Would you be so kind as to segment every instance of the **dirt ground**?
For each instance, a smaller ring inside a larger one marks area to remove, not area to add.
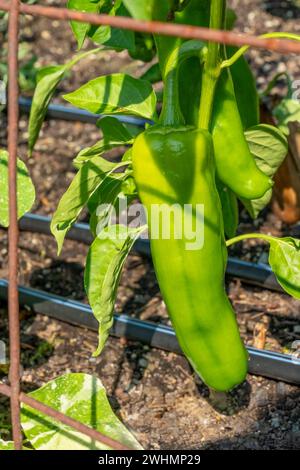
[[[211,396],[208,390],[192,372],[187,362],[183,357],[122,339],[110,338],[102,355],[95,360],[91,356],[97,344],[96,333],[39,315],[22,308],[21,315],[22,362],[24,369],[22,383],[24,390],[30,391],[62,373],[80,371],[97,375],[103,381],[113,408],[146,449],[300,449],[300,392],[298,387],[249,375],[246,382],[225,397]],[[80,149],[93,143],[99,138],[99,132],[93,125],[50,120],[45,123],[32,159],[27,162],[37,190],[37,197],[34,212],[52,215],[59,199],[74,176],[72,159]],[[236,310],[241,332],[246,343],[282,352],[290,351],[292,342],[299,338],[300,302],[285,295],[242,284],[237,279],[228,279],[227,285],[229,296]],[[74,299],[86,302],[83,286],[83,273],[87,246],[66,240],[61,256],[56,256],[56,245],[52,238],[45,235],[20,233],[20,283]],[[169,324],[166,308],[161,298],[150,259],[132,253],[126,264],[118,293],[116,311],[132,315],[139,318]],[[75,52],[76,46],[68,27],[61,28],[59,22],[26,17],[23,21],[21,35],[31,46],[32,50],[39,58],[40,65],[63,62]],[[300,32],[298,10],[291,8],[289,2],[265,2],[244,0],[230,3],[238,5],[238,29],[250,33],[260,33],[275,29]],[[98,59],[92,56],[77,65],[72,74],[61,84],[59,92],[70,91],[97,75],[110,72],[127,71],[138,76],[146,68],[142,63],[129,61],[126,52],[110,53]],[[250,51],[248,56],[259,78],[259,86],[263,88],[267,80],[276,72],[286,70],[298,78],[300,61],[294,56],[280,56],[275,53]],[[290,229],[284,226],[267,210],[254,224],[245,214],[241,214],[240,231],[260,230],[278,235],[287,234]],[[248,243],[234,249],[231,254],[255,261],[265,259],[265,246]],[[7,399],[0,396],[0,436],[9,439],[11,431],[9,421]],[[0,278],[7,278],[7,232],[0,229]],[[20,157],[27,158],[27,116],[22,116],[20,122]],[[0,338],[7,338],[7,313],[5,303],[0,304]],[[5,117],[1,114],[0,145],[6,146]],[[284,84],[279,84],[274,93],[284,93]],[[45,0],[40,2],[58,6],[62,2]],[[266,334],[266,340],[261,343],[259,332]],[[6,371],[1,371],[0,376],[6,381]]]

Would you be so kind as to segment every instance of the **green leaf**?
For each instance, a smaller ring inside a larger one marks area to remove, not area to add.
[[[64,76],[65,72],[65,66],[51,66],[44,70],[42,73],[38,74],[38,81],[35,90],[32,102],[30,113],[28,130],[29,132],[28,144],[29,148],[29,153],[31,154],[38,137],[42,125],[50,102],[57,86]]]
[[[132,160],[132,147],[130,147],[124,154],[122,158],[122,161],[125,162],[130,162],[131,164]]]
[[[129,114],[151,119],[155,116],[156,108],[156,97],[154,92],[150,83],[124,74],[114,74],[110,75],[102,76],[90,81],[78,89],[71,93],[64,95],[64,99],[77,107],[82,108],[96,114]]]
[[[288,237],[284,238],[274,238],[270,239],[270,244],[269,263],[279,283],[285,291],[294,297],[300,300],[300,240],[293,239],[292,237]]]
[[[96,318],[99,323],[99,332],[98,347],[93,356],[99,355],[104,346],[113,323],[113,311],[122,268],[129,252],[139,234],[144,228],[133,229],[120,225],[110,225],[102,230],[92,244],[87,257],[84,279],[85,288],[91,307]]]
[[[251,152],[255,159],[256,165],[268,176],[272,178],[283,161],[287,153],[287,142],[285,136],[275,127],[265,124],[261,124],[251,128],[244,133]],[[252,218],[256,218],[258,214],[270,201],[272,194],[272,189],[270,189],[260,199],[251,200],[241,199],[244,205],[248,211]]]
[[[74,178],[69,187],[62,197],[51,222],[51,233],[55,236],[58,247],[58,252],[60,253],[63,243],[66,234],[76,220],[84,206],[85,206],[92,195],[105,179],[109,175],[120,165],[112,163],[100,157],[94,157],[82,166]]]
[[[124,49],[131,49],[134,44],[134,33],[128,30],[124,30],[102,26],[94,31],[93,26],[88,35],[94,43],[99,44],[103,44],[110,47],[115,48],[119,50]]]
[[[96,238],[98,230],[98,233],[110,223],[111,217],[118,197],[122,190],[122,184],[128,177],[126,172],[117,174],[115,178],[108,177],[95,192],[90,199],[88,203],[88,208],[91,215],[89,223],[91,231]]]
[[[17,196],[18,214],[18,218],[22,217],[25,213],[29,211],[34,203],[35,199],[35,189],[26,166],[20,159],[17,159]],[[9,212],[8,189],[8,153],[6,150],[0,149],[0,186],[1,190],[0,195],[0,224],[5,227],[9,227]]]
[[[234,27],[237,19],[237,15],[233,9],[229,8],[227,8],[226,11],[226,28],[224,29],[228,30],[232,30]]]
[[[162,77],[159,65],[159,63],[155,63],[147,69],[147,70],[140,78],[144,80],[146,80],[153,84],[154,83],[156,83],[162,80]]]
[[[135,179],[132,177],[134,176],[130,176],[123,181],[122,188],[122,194],[129,199],[129,202],[137,198],[138,194],[137,188],[136,186]]]
[[[227,247],[246,239],[260,239],[270,243],[269,263],[279,283],[285,291],[297,299],[300,299],[300,240],[291,237],[279,238],[269,235],[261,233],[244,233],[226,241]]]
[[[14,450],[14,442],[12,441],[5,441],[1,439],[0,440],[0,450]]]
[[[133,143],[133,139],[134,135],[130,132],[128,128],[117,119],[110,116],[100,118],[97,122],[97,126],[101,129],[103,133],[104,141],[110,143],[119,142],[122,144],[129,144]]]
[[[291,122],[300,122],[300,104],[299,100],[297,100],[286,98],[281,101],[273,110],[273,113],[277,120],[278,126],[281,131],[286,135],[289,135],[289,129],[288,124]]]
[[[109,27],[111,26],[101,26],[91,25],[87,35],[97,44],[103,44],[110,47],[115,48],[119,50],[124,49],[132,49],[134,46],[134,32],[129,30],[114,28]],[[128,12],[124,6],[118,2],[112,7],[105,10],[101,8],[100,12],[112,15],[124,16],[128,16]]]
[[[134,42],[133,46],[129,50],[129,54],[131,58],[135,60],[139,60],[145,62],[151,62],[154,57],[156,53],[156,47],[153,35],[135,32],[134,37]]]
[[[97,126],[100,127],[103,133],[103,138],[101,139],[92,146],[81,150],[78,154],[73,161],[73,163],[76,168],[80,168],[83,164],[91,158],[95,156],[99,156],[111,149],[120,146],[132,144],[134,135],[131,129],[123,125],[118,119],[108,116],[102,118],[97,121]]]
[[[12,441],[5,441],[1,439],[0,440],[0,450],[14,450],[14,442]],[[22,449],[23,450],[32,450],[23,446]]]
[[[29,135],[28,142],[29,150],[29,154],[31,154],[38,137],[42,125],[50,102],[58,85],[65,76],[68,71],[80,60],[90,54],[98,52],[102,49],[99,48],[76,55],[69,61],[66,64],[58,66],[48,66],[40,70],[37,75],[37,83],[34,94],[31,107],[28,127]]]
[[[100,10],[99,0],[68,0],[67,7],[72,10],[85,12],[88,13],[98,13]],[[89,23],[84,23],[75,21],[71,21],[71,27],[76,38],[78,43],[78,49],[81,49],[88,32],[91,26]]]
[[[97,143],[90,147],[85,148],[80,151],[74,159],[73,162],[75,168],[79,169],[87,162],[92,158],[94,157],[103,155],[105,152],[111,149],[120,145],[119,143],[113,144],[115,143],[106,143],[105,144],[104,139],[100,139]]]
[[[84,373],[69,373],[52,380],[40,388],[27,395],[49,406],[119,442],[133,449],[142,449],[139,443],[119,420],[112,410],[102,383],[98,378]],[[23,404],[21,410],[21,419],[22,427],[27,438],[36,450],[112,450],[106,445],[102,444],[32,408]]]

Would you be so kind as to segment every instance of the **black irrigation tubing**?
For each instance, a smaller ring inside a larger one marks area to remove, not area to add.
[[[46,315],[53,318],[79,326],[98,331],[98,324],[92,313],[91,308],[87,305],[77,301],[71,300],[52,294],[27,287],[19,286],[19,298],[20,304],[30,307],[34,312]],[[182,353],[175,334],[174,330],[169,326],[141,320],[122,314],[114,314],[114,325],[110,334],[117,337],[124,337],[129,340],[138,341],[153,347],[181,354]],[[300,384],[300,359],[295,356],[283,354],[267,350],[261,350],[251,347],[247,347],[249,354],[249,373],[287,382],[295,384]],[[6,301],[8,283],[5,279],[0,279],[0,298]]]
[[[94,114],[88,111],[78,108],[72,106],[68,106],[57,104],[50,104],[47,110],[46,117],[60,120],[73,121],[79,121],[85,123],[89,123],[96,124],[97,120],[105,115],[98,114]],[[122,123],[144,128],[146,123],[150,123],[153,121],[149,120],[131,116],[119,115],[115,115],[113,116]],[[32,99],[23,97],[19,97],[19,104],[20,112],[24,113],[29,114],[31,109]]]
[[[246,282],[257,285],[261,287],[280,292],[284,292],[278,283],[269,265],[244,261],[237,258],[229,257],[227,267],[226,273],[231,276],[240,278]],[[50,235],[50,217],[37,214],[28,213],[20,219],[19,225],[21,230],[46,234]],[[75,223],[67,234],[67,238],[87,244],[89,244],[94,240],[87,223]],[[141,238],[135,242],[134,249],[135,251],[150,257],[151,255],[149,241]]]

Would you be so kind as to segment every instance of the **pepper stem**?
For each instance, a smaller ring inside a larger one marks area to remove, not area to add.
[[[204,65],[202,81],[201,96],[200,107],[199,112],[198,127],[209,130],[210,126],[215,90],[217,82],[221,72],[221,67],[220,44],[213,42],[208,42],[208,46],[207,59]],[[224,27],[226,6],[226,0],[211,0],[210,21],[210,29],[221,29]]]
[[[163,78],[164,83],[163,100],[162,110],[160,116],[159,121],[162,125],[167,126],[178,126],[184,124],[184,118],[181,112],[179,100],[178,80],[179,58],[179,48],[176,48],[170,55],[167,61]]]
[[[184,124],[184,118],[181,112],[179,99],[178,80],[178,75],[180,66],[184,61],[190,57],[199,57],[202,63],[206,55],[207,50],[203,42],[196,40],[185,41],[181,46],[175,48],[168,57],[164,70],[163,76],[164,86],[163,103],[162,110],[159,121],[163,126],[174,125],[176,126]]]

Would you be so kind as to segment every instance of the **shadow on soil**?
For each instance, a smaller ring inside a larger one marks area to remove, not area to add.
[[[256,416],[252,426],[247,431],[243,430],[232,437],[219,439],[215,441],[206,442],[202,449],[232,450],[236,449],[241,450],[276,450],[291,449],[295,450],[300,448],[300,429],[299,425],[300,415],[300,408],[299,403],[300,395],[300,391],[294,391],[274,400],[267,401],[263,404],[255,396],[253,400],[254,406],[247,407],[250,414],[255,411]]]

